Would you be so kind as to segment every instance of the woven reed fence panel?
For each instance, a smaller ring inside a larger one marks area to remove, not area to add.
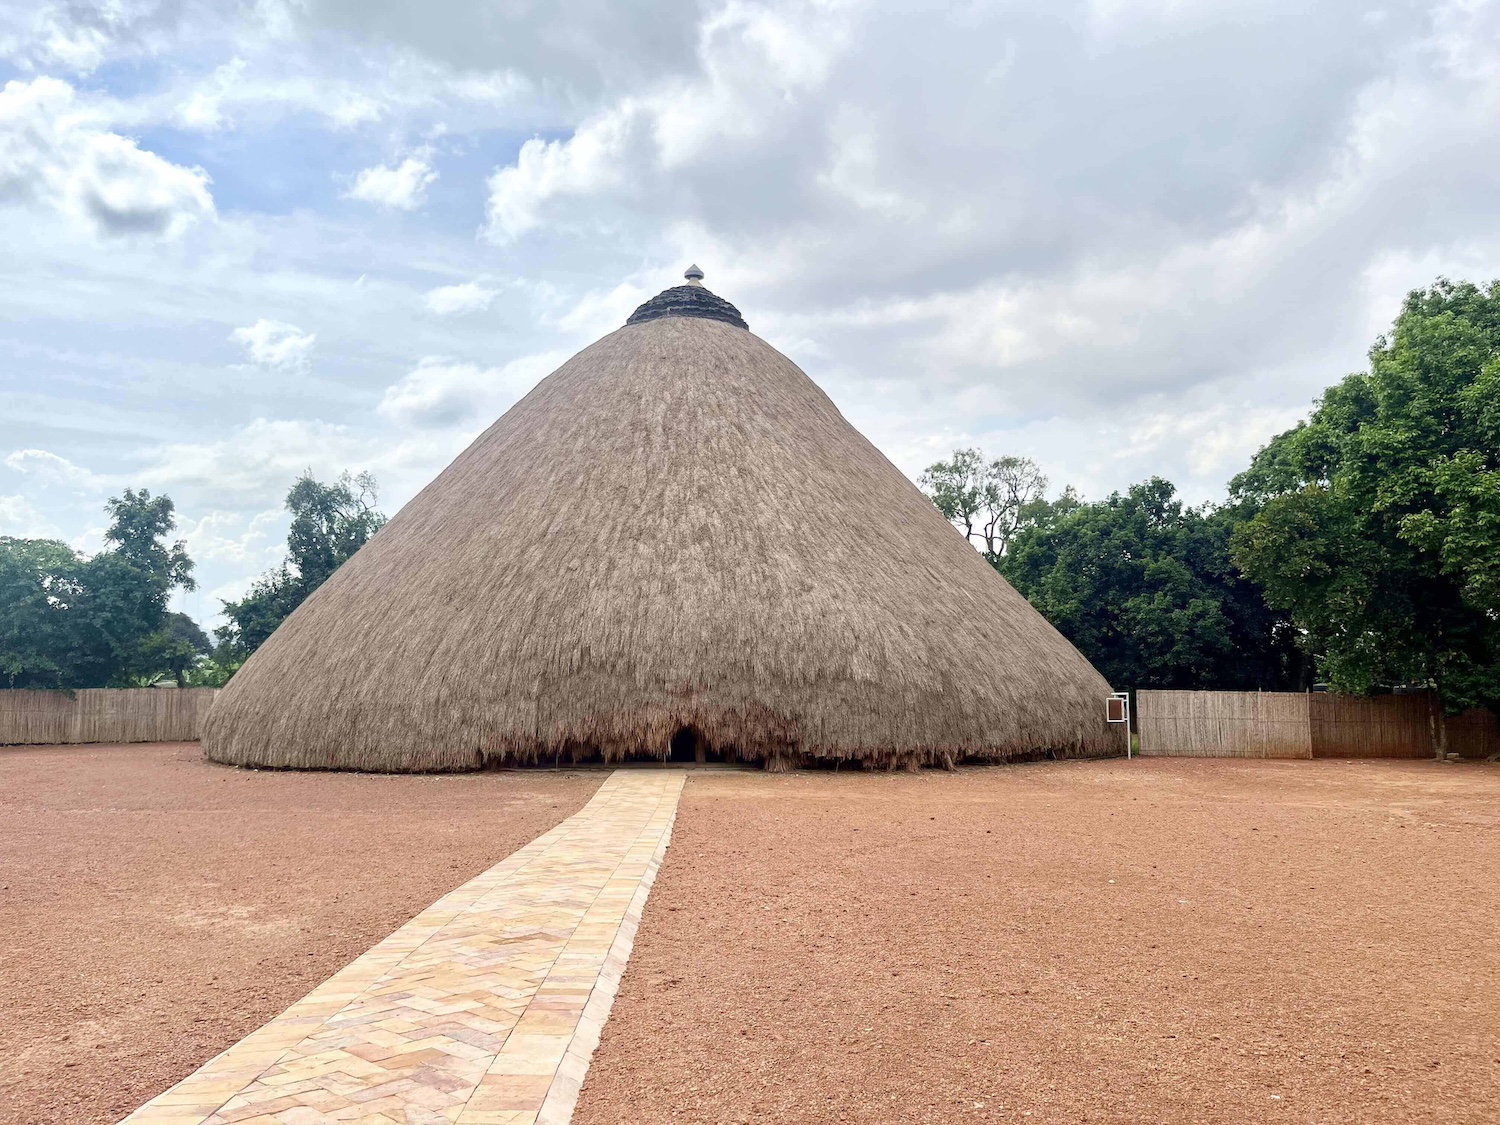
[[[1313,756],[1337,758],[1427,758],[1433,756],[1428,697],[1425,693],[1366,697],[1314,692],[1309,698]]]
[[[1300,693],[1275,693],[1147,690],[1137,692],[1137,719],[1142,755],[1267,758],[1312,758],[1308,695]]]
[[[1423,759],[1433,757],[1429,694],[1423,693],[1366,697],[1323,693],[1175,691],[1140,691],[1137,696],[1137,715],[1142,755],[1281,758],[1368,758]],[[1500,752],[1500,716],[1482,709],[1446,719],[1449,750],[1466,758],[1484,758]]]
[[[0,690],[0,745],[40,745],[74,743],[180,741],[198,740],[202,720],[218,691],[210,688],[147,688],[143,689],[84,689],[69,693],[57,691]]]
[[[1466,758],[1486,758],[1500,753],[1500,716],[1484,709],[1475,709],[1460,716],[1447,719],[1448,749]]]

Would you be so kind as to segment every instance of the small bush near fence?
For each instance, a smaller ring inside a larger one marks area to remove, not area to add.
[[[1142,755],[1275,758],[1427,758],[1433,756],[1431,699],[1424,693],[1367,697],[1320,693],[1183,691],[1143,690],[1137,696],[1137,717]],[[1467,758],[1485,758],[1500,750],[1500,716],[1478,709],[1446,720],[1448,750]]]
[[[146,688],[142,689],[84,689],[73,692],[21,690],[0,690],[0,745],[30,745],[198,740],[201,722],[218,691],[210,688]]]

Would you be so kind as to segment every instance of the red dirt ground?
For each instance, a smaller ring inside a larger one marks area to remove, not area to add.
[[[266,1021],[432,902],[578,810],[602,781],[604,773],[498,773],[424,777],[242,771],[205,763],[194,744],[115,747],[0,748],[0,1123],[7,1125],[94,1125],[115,1121]]]
[[[574,1122],[578,1125],[657,1125],[664,1122],[1493,1122],[1500,1119],[1500,768],[1403,762],[1147,760],[982,768],[953,774],[694,775]]]

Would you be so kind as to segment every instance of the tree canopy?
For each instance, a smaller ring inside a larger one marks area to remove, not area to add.
[[[82,595],[78,575],[82,562],[72,549],[62,542],[0,537],[0,673],[7,687],[56,687],[72,679],[78,654],[74,642],[74,624],[66,612]]]
[[[1303,631],[1331,687],[1367,693],[1402,685],[1432,686],[1450,714],[1475,705],[1500,706],[1500,282],[1482,290],[1471,284],[1442,281],[1408,296],[1390,334],[1371,348],[1369,373],[1351,375],[1327,391],[1309,419],[1272,440],[1231,484],[1232,496],[1256,512],[1235,532],[1234,560]]]
[[[224,605],[229,624],[217,631],[217,649],[188,615],[168,611],[172,592],[195,589],[194,566],[183,541],[170,539],[177,522],[171,498],[128,488],[104,506],[110,517],[103,550],[89,558],[60,541],[0,537],[0,685],[12,688],[78,688],[151,684],[168,675],[180,685],[220,686],[293,609],[386,522],[375,508],[376,484],[370,475],[344,476],[328,486],[305,474],[292,486],[286,501],[292,517],[286,563],[261,578],[244,599]]]
[[[182,542],[165,542],[176,523],[171,498],[128,490],[106,504],[112,521],[105,535],[107,548],[88,559],[61,541],[0,538],[0,675],[9,687],[67,688],[126,686],[171,672],[181,680],[203,647],[201,629],[195,638],[167,609],[173,590],[193,588],[192,565]]]
[[[1271,611],[1255,588],[1231,564],[1227,549],[1236,514],[1184,506],[1169,481],[1156,477],[1097,503],[1081,503],[1069,493],[1060,504],[1035,506],[997,568],[1115,685],[1132,688],[1284,689],[1296,687],[1300,671],[1293,631],[1285,620]]]
[[[137,491],[126,488],[121,497],[109,498],[104,508],[113,519],[104,536],[114,552],[135,568],[151,576],[165,593],[176,587],[191,590],[197,586],[191,574],[195,566],[186,553],[185,543],[179,540],[168,545],[164,540],[176,527],[174,503],[165,495],[152,497],[148,489]]]
[[[217,631],[219,662],[232,667],[249,657],[293,611],[386,522],[386,516],[374,508],[378,498],[377,483],[368,472],[353,476],[345,472],[334,484],[323,484],[305,472],[290,489],[285,503],[293,518],[287,541],[287,557],[281,566],[258,579],[243,599],[223,603],[227,624]]]
[[[918,482],[946,518],[959,527],[970,541],[977,544],[992,563],[1005,555],[1013,538],[1034,514],[1034,506],[1044,500],[1048,482],[1032,459],[1006,455],[987,461],[977,448],[957,449],[949,460],[934,463],[923,472]]]

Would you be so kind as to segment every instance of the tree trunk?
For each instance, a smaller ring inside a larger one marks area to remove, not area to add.
[[[1445,716],[1435,688],[1429,691],[1428,697],[1429,707],[1429,725],[1431,741],[1434,752],[1434,761],[1446,761],[1448,741]]]

